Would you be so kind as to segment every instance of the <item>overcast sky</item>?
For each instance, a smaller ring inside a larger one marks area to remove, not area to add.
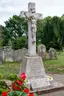
[[[14,15],[19,15],[20,13],[20,11],[24,10],[22,11],[27,11],[28,9],[28,4],[29,2],[33,2],[36,3],[36,12],[38,13],[42,13],[43,14],[43,18],[47,16],[62,16],[60,15],[64,14],[64,0],[0,0],[0,24],[4,25],[4,21],[8,20],[9,18],[10,17]]]

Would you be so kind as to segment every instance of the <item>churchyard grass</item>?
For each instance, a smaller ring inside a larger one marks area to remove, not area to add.
[[[47,73],[51,73],[60,74],[64,73],[64,52],[57,52],[57,59],[55,60],[44,60],[43,63],[44,61],[44,66]]]
[[[42,61],[44,62],[44,65],[46,73],[60,74],[64,73],[64,52],[57,52],[57,59],[55,60],[46,60]],[[4,78],[6,78],[11,74],[15,74],[13,73],[18,74],[19,73],[20,65],[20,63],[18,62],[11,62],[13,63],[9,62],[5,63],[5,62],[2,64],[0,64],[0,74],[2,74]]]
[[[3,78],[7,78],[10,74],[18,74],[19,73],[20,63],[18,62],[9,62],[5,63],[5,62],[2,64],[0,64],[0,74],[4,75],[3,76]]]

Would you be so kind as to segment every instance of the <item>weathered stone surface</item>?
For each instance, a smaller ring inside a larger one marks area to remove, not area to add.
[[[5,46],[4,49],[4,60],[7,62],[8,61],[12,62],[13,60],[13,51],[11,47],[9,46]]]
[[[22,50],[20,49],[16,50],[14,50],[13,53],[13,60],[16,61],[22,61]]]
[[[24,11],[21,11],[20,14],[21,17],[26,17],[28,20],[28,53],[31,57],[32,56],[36,55],[36,23],[37,19],[42,19],[42,14],[36,13],[34,12],[36,12],[35,7],[35,3],[31,3],[31,1],[28,5],[28,12]]]
[[[26,48],[22,48],[22,52],[21,59],[22,57],[22,62],[25,62],[25,56],[28,55],[28,50]]]
[[[28,81],[30,81],[30,84],[33,90],[40,89],[38,88],[43,88],[49,86],[50,86],[50,84],[47,78],[47,74],[46,76],[45,71],[42,61],[42,60],[40,56],[35,56],[31,57],[29,56],[25,56],[25,61],[21,70],[20,68],[21,71],[20,74],[22,71],[26,73]]]
[[[20,14],[20,16],[27,17],[28,21],[28,55],[26,56],[24,56],[23,63],[21,67],[20,68],[20,73],[23,72],[25,72],[27,76],[28,81],[29,79],[30,85],[31,86],[33,90],[35,90],[39,88],[42,88],[46,86],[46,87],[49,86],[50,86],[50,84],[45,73],[44,67],[42,63],[42,58],[36,55],[36,23],[37,19],[42,19],[42,14],[35,13],[35,3],[31,3],[31,1],[28,5],[28,12],[25,12],[23,10]]]
[[[49,59],[57,59],[57,54],[55,49],[54,48],[50,48],[49,51]]]
[[[26,62],[26,60],[25,56],[28,55],[28,50],[26,48],[22,48],[22,55],[21,56],[22,60],[22,64],[20,66],[20,70],[19,74],[22,74],[20,73],[25,72]]]
[[[42,57],[40,58],[44,59],[42,60],[46,59],[46,46],[44,44],[40,44],[38,47],[38,55]]]
[[[25,48],[20,49],[16,50],[14,50],[9,46],[4,46],[3,50],[1,51],[3,54],[2,59],[3,57],[3,60],[7,61],[5,62],[11,61],[9,62],[16,61],[22,61],[23,63],[24,57],[28,52],[29,51]]]

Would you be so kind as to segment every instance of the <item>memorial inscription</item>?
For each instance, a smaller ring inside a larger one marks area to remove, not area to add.
[[[27,73],[28,78],[33,78],[33,77],[37,78],[42,77],[40,78],[45,77],[45,72],[44,67],[42,63],[41,57],[31,57],[33,58],[30,57],[28,61],[28,63],[26,67],[28,68],[26,69],[28,69],[26,73]],[[29,63],[31,65],[28,66]],[[30,72],[31,72],[31,73],[30,74]]]

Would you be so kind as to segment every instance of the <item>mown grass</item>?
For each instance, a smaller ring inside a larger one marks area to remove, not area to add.
[[[11,74],[18,74],[19,72],[20,67],[20,63],[18,62],[8,62],[6,63],[0,64],[0,74],[2,74],[4,78],[6,78]]]
[[[57,55],[57,59],[55,60],[44,60],[43,63],[44,61],[44,66],[47,73],[53,73],[58,74],[58,73],[60,74],[64,73],[64,52],[58,52]]]
[[[64,52],[58,52],[57,55],[57,59],[55,60],[46,60],[42,61],[44,62],[45,71],[48,73],[51,73],[60,74],[64,73]],[[10,63],[12,62],[8,62],[6,63],[0,64],[0,74],[1,74],[5,77],[3,78],[7,78],[10,74],[15,74],[13,73],[18,74],[19,73],[20,67],[20,63],[18,62],[14,62]]]

